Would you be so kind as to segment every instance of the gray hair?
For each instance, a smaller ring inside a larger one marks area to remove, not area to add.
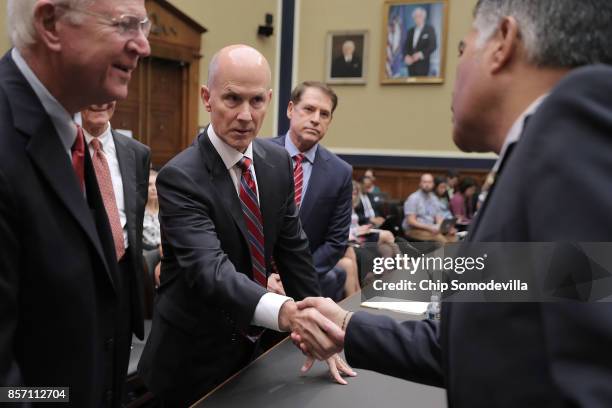
[[[421,13],[424,17],[425,20],[427,17],[427,11],[425,8],[421,7],[416,7],[413,11],[411,15],[414,19],[414,17],[417,12]]]
[[[34,25],[34,9],[38,0],[8,0],[7,9],[7,27],[9,36],[13,45],[19,49],[23,49],[33,45],[36,41],[36,33]],[[54,0],[54,5],[64,5],[70,8],[85,8],[91,4],[94,0]]]
[[[608,0],[591,0],[578,2],[573,0],[478,0],[474,13],[474,27],[480,32],[476,43],[477,47],[482,47],[496,32],[502,19],[508,16],[514,17],[518,23],[521,37],[530,63],[541,67],[562,68],[571,68],[594,63],[612,63],[612,2]]]

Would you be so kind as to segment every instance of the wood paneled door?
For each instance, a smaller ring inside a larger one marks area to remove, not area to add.
[[[153,25],[149,39],[151,46],[151,56],[141,60],[130,81],[128,98],[119,102],[112,123],[113,128],[127,130],[135,138],[151,148],[153,166],[160,167],[191,143],[198,131],[199,77],[199,68],[201,35],[207,30],[185,15],[165,0],[147,0],[146,5],[148,13]]]

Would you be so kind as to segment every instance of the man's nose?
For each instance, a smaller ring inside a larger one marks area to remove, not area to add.
[[[252,117],[250,108],[249,104],[245,102],[242,106],[238,115],[238,120],[243,121],[251,121]]]
[[[311,118],[311,120],[312,122],[317,124],[320,123],[320,113],[318,110],[314,112]]]
[[[129,40],[127,46],[129,50],[135,52],[140,58],[149,56],[151,51],[149,42],[147,38],[144,34],[142,30],[139,30],[137,37]]]

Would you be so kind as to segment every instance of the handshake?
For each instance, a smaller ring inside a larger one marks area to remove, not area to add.
[[[353,313],[346,311],[329,298],[307,298],[299,302],[287,301],[282,305],[279,315],[279,326],[282,331],[291,331],[291,338],[294,344],[307,356],[307,360],[302,368],[302,372],[308,371],[316,360],[326,360],[330,367],[330,371],[338,383],[346,384],[338,372],[338,370],[350,376],[357,375],[337,354],[344,348],[344,342],[345,330]]]

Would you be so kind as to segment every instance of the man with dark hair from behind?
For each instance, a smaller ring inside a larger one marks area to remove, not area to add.
[[[453,98],[454,142],[464,151],[493,151],[501,155],[495,167],[496,181],[472,225],[468,239],[473,242],[609,242],[612,229],[612,214],[604,203],[612,203],[612,189],[601,187],[612,175],[612,68],[601,64],[612,64],[612,3],[608,0],[575,1],[569,0],[480,0],[476,5],[474,26],[459,45],[460,54]],[[297,307],[315,306],[344,331],[327,330],[335,339],[336,351],[343,346],[350,364],[419,382],[446,387],[450,407],[612,407],[612,303],[603,303],[443,303],[440,324],[427,320],[398,323],[389,318],[359,312],[352,314],[323,299],[307,299]],[[326,354],[312,342],[293,335],[303,350]],[[537,274],[544,276],[549,272],[543,267]],[[551,206],[550,197],[561,197]]]

